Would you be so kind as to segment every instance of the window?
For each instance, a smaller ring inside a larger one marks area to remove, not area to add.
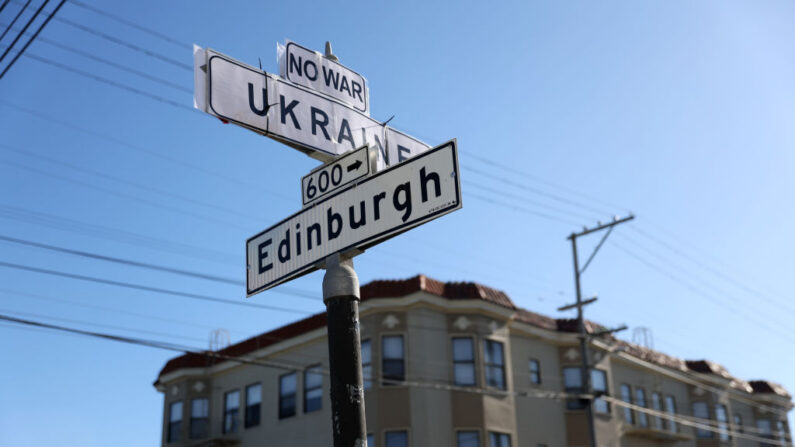
[[[191,400],[190,436],[190,438],[202,438],[208,436],[209,414],[209,403],[207,398],[199,398]]]
[[[375,445],[374,435],[371,433],[369,434],[367,434],[367,447],[374,447]]]
[[[636,387],[636,405],[645,408],[647,405],[646,400],[645,389],[638,387]],[[648,427],[648,414],[642,411],[638,411],[638,425],[644,428]]]
[[[620,387],[621,396],[621,400],[629,404],[632,404],[632,397],[631,390],[630,386],[626,384],[622,384]],[[634,424],[634,413],[631,408],[625,406],[623,409],[623,414],[625,422],[629,424]]]
[[[578,367],[566,367],[563,369],[565,393],[580,394],[584,393],[584,388],[582,382],[582,369]],[[596,395],[608,394],[606,371],[592,368],[591,373],[591,381],[592,389]],[[605,400],[597,397],[594,401],[594,411],[608,415],[610,411],[609,405]],[[567,399],[567,409],[573,410],[586,408],[588,401],[584,399]]]
[[[739,433],[743,433],[744,432],[743,427],[742,417],[739,413],[735,413],[733,416],[734,426],[734,430]]]
[[[296,400],[297,378],[296,373],[288,373],[279,377],[279,419],[290,417],[296,415]]]
[[[596,369],[591,369],[591,381],[592,389],[595,395],[595,396],[608,395],[608,391],[606,373],[604,370]],[[596,397],[593,402],[593,407],[595,412],[605,414],[610,414],[610,407],[608,402],[603,399]]]
[[[233,433],[238,431],[238,417],[240,405],[240,393],[238,389],[225,393],[224,398],[224,404],[223,433]]]
[[[455,385],[466,386],[472,386],[476,385],[475,370],[474,347],[474,343],[472,338],[461,338],[457,337],[452,339],[454,378]]]
[[[708,405],[704,402],[693,402],[693,417],[701,419],[709,419],[709,409]],[[711,431],[696,427],[696,437],[700,439],[709,439],[713,437],[713,433]],[[704,423],[708,423],[708,421],[698,421]]]
[[[761,437],[769,439],[773,439],[773,437],[771,421],[767,419],[758,419],[756,422],[759,435]],[[772,446],[771,444],[764,443],[759,446],[768,447]]]
[[[255,384],[247,386],[246,390],[246,397],[245,420],[244,426],[247,428],[259,425],[260,421],[262,390],[261,384]]]
[[[480,440],[478,431],[457,431],[457,447],[480,447]]]
[[[660,393],[656,392],[653,392],[651,401],[652,405],[652,409],[656,412],[662,412],[662,399]],[[665,426],[664,423],[664,419],[658,416],[653,416],[653,427],[659,430],[663,430]]]
[[[361,356],[363,377],[363,381],[364,389],[367,390],[372,387],[372,368],[371,343],[369,339],[361,341]]]
[[[323,378],[320,365],[318,365],[307,369],[304,373],[304,412],[307,413],[320,410],[322,406],[322,390]]]
[[[674,396],[668,394],[665,398],[665,411],[671,418],[667,420],[667,424],[669,431],[674,432],[678,432],[678,426],[674,418],[676,415],[676,402]]]
[[[720,441],[727,441],[731,439],[729,431],[728,416],[727,410],[725,406],[726,405],[718,404],[715,407],[715,416],[717,423],[717,427],[719,431],[718,436]]]
[[[489,447],[510,447],[510,435],[503,433],[494,432],[490,432],[489,435],[490,443]]]
[[[541,383],[541,379],[540,362],[536,359],[529,359],[529,368],[530,380],[531,384],[540,385]]]
[[[506,389],[505,378],[505,367],[503,351],[503,343],[491,340],[485,340],[484,348],[484,352],[486,379],[486,385],[492,387],[504,390]]]
[[[408,447],[408,439],[406,431],[387,431],[385,434],[385,447]]]
[[[401,382],[405,380],[404,345],[404,340],[402,335],[384,336],[382,339],[382,371],[383,385],[395,385],[395,382]]]
[[[169,418],[167,436],[167,442],[172,442],[180,440],[182,416],[183,410],[183,405],[182,401],[171,402],[169,409]]]
[[[778,439],[781,443],[786,444],[787,442],[787,432],[785,422],[781,420],[777,421],[777,429]]]

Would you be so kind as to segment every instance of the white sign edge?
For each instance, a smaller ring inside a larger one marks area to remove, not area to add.
[[[351,244],[336,251],[344,255],[344,254],[363,250],[400,234],[422,224],[462,208],[460,174],[457,145],[457,139],[452,139],[414,157],[380,171],[366,178],[363,182],[355,183],[343,188],[315,203],[315,205],[331,199],[361,184],[372,180],[395,169],[401,168],[406,164],[416,161],[448,146],[452,146],[454,171],[456,176],[456,204],[438,210],[430,214],[421,216],[416,219],[360,241]],[[319,265],[326,260],[321,259],[297,268],[293,271],[278,278],[253,290],[250,289],[248,255],[248,247],[250,242],[255,239],[312,208],[309,206],[294,213],[246,240],[246,286],[247,298],[319,269]]]

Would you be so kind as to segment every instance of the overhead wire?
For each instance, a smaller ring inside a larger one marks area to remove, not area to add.
[[[86,58],[100,63],[135,75],[147,79],[183,92],[192,94],[193,90],[168,80],[133,68],[128,65],[118,63],[89,52],[64,44],[58,41],[39,36],[38,41]],[[7,24],[0,22],[0,26],[6,26]],[[75,2],[70,0],[71,4]],[[16,29],[10,28],[16,31]]]
[[[32,0],[27,0],[25,3],[12,20],[9,24],[0,23],[1,25],[6,27],[0,36],[0,42],[4,38],[9,31],[11,31],[13,26],[16,22],[22,15],[27,9],[30,4]],[[8,0],[2,4],[3,9],[8,3]],[[0,12],[3,10],[0,8]]]
[[[94,185],[84,181],[45,171],[35,167],[27,166],[21,163],[4,160],[0,160],[0,164],[10,166],[31,172],[49,179],[53,179],[72,184],[88,189],[128,200],[189,217],[225,227],[232,227],[241,230],[249,231],[252,227],[239,224],[235,221],[199,214],[181,209],[173,206],[167,205],[124,192],[115,191],[108,188]]]
[[[25,52],[32,42],[34,42],[40,33],[46,26],[49,22],[52,17],[54,17],[66,1],[67,0],[61,0],[57,6],[46,18],[39,28],[35,31],[33,35],[17,53],[15,56],[2,72],[0,72],[0,80],[9,71],[19,58],[21,55],[25,54]],[[24,34],[24,29],[20,34],[20,35]],[[45,5],[48,1],[50,0],[45,0]]]
[[[182,48],[191,48],[191,44],[177,40],[160,32],[144,26],[124,18],[78,0],[69,0],[71,4],[85,9],[133,28],[158,38],[166,42],[173,44]]]
[[[485,199],[483,200],[487,200],[489,199]]]
[[[20,264],[0,261],[0,267],[41,274],[61,277],[130,289],[156,293],[211,302],[283,312],[304,315],[311,315],[313,312],[278,306],[267,305],[249,301],[239,300],[231,300],[213,296],[156,287],[141,284],[112,280],[84,275],[55,270],[41,268]]]
[[[304,371],[308,366],[281,361],[277,362],[240,356],[231,356],[218,352],[203,351],[171,343],[110,334],[73,328],[0,314],[0,320],[20,325],[53,330],[62,333],[74,334],[124,343],[180,352],[191,355],[207,357],[209,361],[220,359],[237,363],[296,372]],[[538,389],[502,390],[477,387],[468,387],[453,385],[446,381],[434,381],[398,380],[388,379],[381,375],[369,379],[384,383],[416,388],[429,388],[480,394],[552,399],[556,400],[571,399],[594,399],[592,395]],[[663,411],[659,411],[626,402],[608,395],[599,395],[598,398],[613,405],[623,407],[684,425],[715,433],[729,433],[739,439],[771,443],[784,446],[788,445],[786,441],[777,441],[767,437],[760,437],[738,432],[731,429],[731,425],[726,421],[726,429],[719,428],[712,419],[701,419],[690,417],[682,417],[679,413],[673,414]],[[319,367],[316,371],[326,376],[330,376],[330,371]]]
[[[0,57],[0,62],[2,62],[23,35],[28,28],[35,20],[50,0],[44,0],[38,9],[34,13],[33,15],[24,26],[22,30],[16,37],[12,42],[6,49]]]

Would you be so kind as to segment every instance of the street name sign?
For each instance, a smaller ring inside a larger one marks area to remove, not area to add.
[[[462,205],[456,141],[452,140],[401,163],[386,169],[349,186],[338,190],[247,240],[246,247],[247,273],[247,295],[250,296],[320,268],[327,256],[336,253],[349,256],[419,225],[459,209]]]
[[[365,145],[375,147],[378,152],[378,169],[395,164],[428,150],[431,146],[400,132],[332,98],[242,63],[217,52],[194,46],[194,105],[197,109],[275,139],[326,163],[338,156]]]
[[[346,154],[332,162],[328,163],[317,168],[302,178],[302,203],[307,205],[358,179],[365,177],[370,174],[369,150],[366,146]]]
[[[310,50],[291,41],[287,41],[284,46],[278,45],[277,52],[281,77],[294,83],[328,95],[369,116],[369,95],[365,78],[360,74],[329,58],[318,52]]]

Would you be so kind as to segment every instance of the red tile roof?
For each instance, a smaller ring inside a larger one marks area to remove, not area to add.
[[[776,383],[768,381],[762,380],[753,380],[748,382],[752,389],[754,393],[765,394],[775,394],[782,397],[791,398],[791,396],[784,387]]]
[[[451,300],[481,299],[514,311],[516,320],[544,329],[561,332],[578,332],[576,319],[554,319],[516,306],[510,298],[502,291],[472,282],[442,282],[421,274],[404,280],[374,280],[361,287],[360,292],[363,302],[371,299],[400,297],[421,291]],[[167,373],[184,368],[205,367],[226,361],[227,358],[241,356],[276,343],[326,326],[326,314],[322,313],[312,316],[245,340],[218,351],[216,355],[198,354],[186,354],[169,360],[160,372],[159,377]],[[754,393],[772,393],[782,396],[790,396],[784,388],[779,385],[765,381],[745,382],[730,375],[722,365],[706,360],[691,360],[685,361],[654,350],[616,339],[608,334],[607,338],[618,344],[623,351],[642,359],[663,366],[684,371],[688,369],[695,372],[718,375],[740,384],[746,389],[752,388]],[[586,329],[590,334],[605,327],[586,319]]]

